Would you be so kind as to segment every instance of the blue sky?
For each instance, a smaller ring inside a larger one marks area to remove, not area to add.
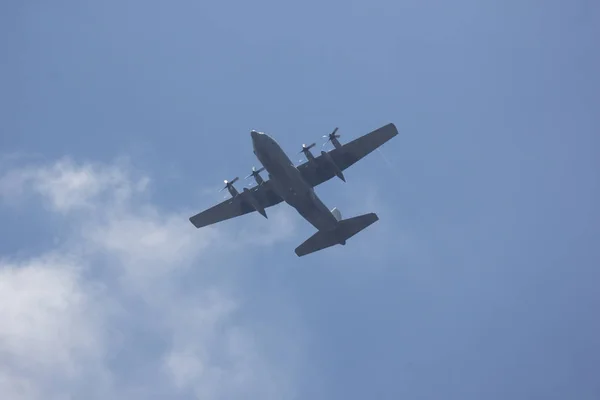
[[[77,398],[157,398],[398,399],[599,399],[600,327],[596,317],[600,260],[599,169],[600,5],[592,1],[411,1],[357,2],[205,2],[109,1],[3,2],[0,6],[0,111],[0,392],[12,399],[36,399],[69,394]],[[222,199],[221,181],[248,174],[258,163],[251,151],[250,128],[270,132],[293,158],[304,143],[317,142],[337,126],[343,143],[389,122],[395,122],[400,135],[346,172],[347,184],[334,179],[316,189],[326,204],[348,216],[377,211],[381,220],[342,246],[299,259],[292,250],[314,232],[312,227],[285,204],[269,210],[269,221],[255,214],[197,231],[186,218]]]

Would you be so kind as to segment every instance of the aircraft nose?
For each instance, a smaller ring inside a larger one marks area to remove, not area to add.
[[[251,134],[252,139],[257,139],[257,138],[259,134],[260,133],[255,130],[253,130],[252,129]]]

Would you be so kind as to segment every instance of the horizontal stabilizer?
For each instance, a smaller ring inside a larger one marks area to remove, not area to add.
[[[318,231],[294,250],[299,257],[339,244],[345,245],[346,241],[353,236],[378,220],[378,216],[374,213],[371,213],[339,221],[335,229],[328,231]]]

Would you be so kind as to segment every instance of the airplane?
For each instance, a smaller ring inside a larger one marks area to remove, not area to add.
[[[254,130],[250,132],[254,153],[263,167],[257,170],[253,168],[252,173],[245,178],[254,177],[257,185],[250,189],[244,187],[241,194],[233,185],[239,178],[224,181],[225,185],[221,190],[228,190],[232,197],[189,218],[196,229],[256,211],[267,219],[266,209],[284,201],[297,210],[300,215],[316,228],[317,232],[295,249],[296,255],[300,257],[338,244],[345,245],[347,240],[380,219],[375,212],[344,219],[337,208],[329,209],[316,194],[314,188],[334,177],[346,182],[343,171],[391,139],[399,133],[394,123],[389,123],[342,146],[339,140],[338,128],[328,135],[322,136],[332,143],[334,148],[328,152],[323,150],[316,158],[309,150],[317,144],[303,145],[300,153],[304,153],[307,161],[296,166],[272,137],[265,133]],[[265,169],[269,178],[265,181],[260,175]]]

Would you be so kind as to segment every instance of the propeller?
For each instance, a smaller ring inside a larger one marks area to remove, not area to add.
[[[255,167],[252,167],[252,173],[246,177],[244,178],[247,179],[253,176],[257,185],[261,185],[264,181],[260,175],[260,172],[264,170],[265,168],[263,167],[258,170],[257,171]],[[247,186],[249,187],[253,184],[251,183],[250,182]]]
[[[333,132],[328,135],[324,135],[323,138],[327,138],[328,140],[333,142],[335,139],[340,138],[340,135],[335,133],[337,132],[339,128],[337,126],[333,131]]]
[[[302,146],[302,150],[298,153],[304,153],[306,154],[310,149],[316,145],[316,143],[312,143],[311,145],[307,146],[304,143]]]
[[[333,132],[328,135],[324,135],[323,138],[328,138],[328,140],[333,140],[335,138],[340,138],[340,135],[335,133],[337,132],[339,128],[337,127],[336,127]]]
[[[252,167],[252,173],[246,177],[244,178],[247,179],[251,177],[255,177],[255,178],[260,175],[258,174],[263,171],[265,168],[263,167],[258,170],[257,171],[255,167]]]
[[[316,145],[316,143],[312,143],[311,145],[307,146],[304,144],[303,143],[302,150],[298,153],[304,153],[305,156],[307,160],[311,161],[315,158],[314,157],[310,151],[310,149]],[[299,161],[302,162],[302,160]]]
[[[219,191],[222,191],[226,189],[231,189],[234,182],[235,183],[239,178],[240,177],[235,177],[230,183],[228,180],[224,180],[225,186]]]

